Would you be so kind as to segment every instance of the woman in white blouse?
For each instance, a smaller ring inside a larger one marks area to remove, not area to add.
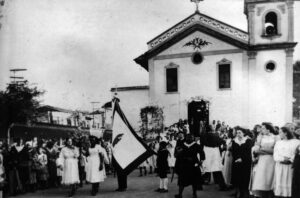
[[[79,149],[74,146],[71,138],[67,138],[65,143],[65,147],[62,148],[59,158],[61,159],[60,162],[61,162],[60,167],[63,171],[62,180],[62,184],[66,185],[70,185],[71,189],[69,193],[68,196],[71,197],[75,194],[76,188],[76,184],[80,183],[79,176],[78,161],[79,153]]]
[[[274,192],[275,196],[280,197],[291,197],[292,185],[292,174],[293,176],[292,162],[293,162],[296,149],[300,143],[299,140],[293,139],[293,135],[289,128],[285,127],[282,127],[279,133],[281,140],[276,142],[274,149],[274,155],[273,155],[275,162],[274,185]]]
[[[104,164],[108,164],[109,162],[106,151],[105,150],[100,144],[98,144],[96,137],[91,137],[90,140],[91,145],[89,149],[88,150],[88,154],[86,172],[86,180],[92,184],[92,193],[91,191],[92,196],[96,196],[97,193],[99,188],[99,183],[104,181],[105,177],[105,173]]]

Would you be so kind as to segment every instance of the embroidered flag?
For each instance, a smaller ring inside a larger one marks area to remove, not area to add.
[[[148,147],[143,141],[136,133],[128,121],[120,107],[118,98],[114,98],[112,104],[113,110],[112,127],[113,133],[112,131],[112,136],[113,156],[116,168],[127,174],[131,172],[136,168],[143,162],[152,155],[155,154],[153,150]]]

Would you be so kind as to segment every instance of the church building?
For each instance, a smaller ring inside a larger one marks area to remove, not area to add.
[[[133,60],[149,72],[149,87],[146,91],[150,104],[162,107],[165,115],[165,125],[168,126],[176,122],[180,119],[187,119],[191,125],[197,128],[200,121],[220,120],[225,122],[231,126],[240,125],[251,128],[256,124],[264,122],[271,122],[279,126],[292,121],[293,65],[293,55],[295,44],[294,39],[294,0],[244,0],[244,13],[248,23],[248,33],[242,30],[203,14],[196,9],[195,13],[184,19],[148,42],[148,51]],[[199,0],[193,0],[198,7]]]

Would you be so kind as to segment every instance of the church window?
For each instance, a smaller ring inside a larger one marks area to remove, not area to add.
[[[264,30],[265,32],[264,31],[265,36],[273,36],[278,34],[278,18],[276,13],[274,12],[268,12],[265,16]]]
[[[230,72],[232,71],[230,71],[231,65],[228,63],[224,64],[220,64],[219,63],[218,68],[219,86],[218,84],[219,88],[220,89],[230,89],[231,87],[231,76]]]
[[[166,68],[166,91],[169,92],[177,92],[178,90],[178,69],[177,67],[174,67],[170,68]]]
[[[275,62],[271,61],[269,61],[265,66],[265,70],[268,72],[272,72],[276,69],[276,65]]]

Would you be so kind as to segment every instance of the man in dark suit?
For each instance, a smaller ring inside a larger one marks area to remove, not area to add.
[[[112,164],[116,172],[117,176],[118,184],[118,189],[117,187],[116,191],[121,192],[126,191],[127,189],[127,174],[122,171],[117,163],[113,157]]]

